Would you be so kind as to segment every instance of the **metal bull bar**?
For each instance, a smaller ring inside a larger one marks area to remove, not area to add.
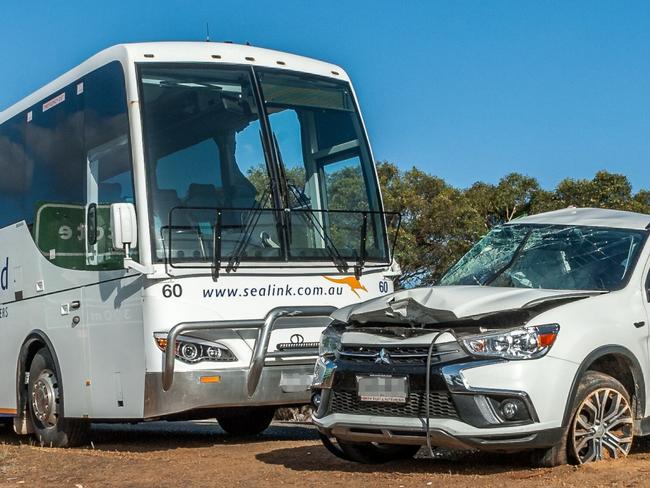
[[[263,319],[231,320],[214,322],[184,323],[177,324],[168,332],[162,379],[163,390],[167,391],[172,387],[175,363],[175,354],[177,338],[181,333],[203,330],[243,329],[260,329],[255,345],[251,360],[247,377],[247,392],[250,398],[255,393],[261,376],[267,354],[270,337],[277,320],[284,317],[309,317],[328,316],[337,308],[330,306],[303,306],[299,307],[280,307],[272,309]]]

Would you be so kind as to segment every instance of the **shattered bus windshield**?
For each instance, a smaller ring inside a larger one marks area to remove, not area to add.
[[[643,231],[597,227],[552,225],[548,226],[515,224],[495,228],[481,240],[442,277],[438,284],[443,286],[456,285],[482,285],[506,287],[577,290],[599,290],[608,291],[622,288],[633,268],[645,236]]]
[[[215,228],[219,235],[218,260],[230,261],[355,261],[362,255],[369,261],[385,262],[388,258],[388,245],[374,168],[359,115],[348,84],[308,75],[272,70],[194,65],[147,64],[140,66],[140,81],[154,256],[159,262],[212,262],[215,251]],[[365,227],[365,240],[359,237]]]

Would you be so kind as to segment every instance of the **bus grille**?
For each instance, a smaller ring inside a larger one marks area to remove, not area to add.
[[[360,401],[356,392],[332,390],[331,413],[339,413],[384,416],[419,418],[426,416],[425,394],[421,392],[411,392],[405,404],[365,402]],[[430,392],[429,413],[431,418],[437,418],[458,419],[458,413],[448,393],[444,392]]]

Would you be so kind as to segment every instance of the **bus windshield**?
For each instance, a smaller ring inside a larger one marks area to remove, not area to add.
[[[622,288],[633,269],[646,235],[644,231],[585,226],[512,224],[495,228],[483,238],[440,279],[438,286],[469,285],[527,288],[610,291]]]
[[[195,65],[144,64],[139,67],[144,137],[150,200],[154,256],[158,262],[211,262],[216,251],[218,260],[244,261],[293,260],[319,261],[356,260],[362,254],[367,261],[388,262],[388,246],[374,168],[359,115],[348,84],[318,77],[273,70]]]

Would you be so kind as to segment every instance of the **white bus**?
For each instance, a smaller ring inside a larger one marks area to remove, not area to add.
[[[249,435],[266,429],[277,406],[306,404],[320,334],[334,308],[392,292],[391,245],[371,151],[348,75],[337,66],[299,56],[247,46],[203,42],[118,45],[103,51],[0,114],[0,412],[20,435],[33,433],[44,446],[69,446],[84,442],[91,421],[111,422],[167,419],[216,418],[228,433]]]

